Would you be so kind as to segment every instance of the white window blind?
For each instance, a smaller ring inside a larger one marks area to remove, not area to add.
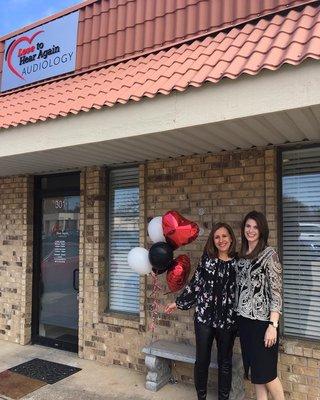
[[[135,314],[139,314],[139,277],[136,273],[132,272],[127,262],[127,256],[129,251],[134,247],[139,246],[139,175],[138,168],[124,168],[110,171],[109,186],[109,291],[109,309],[113,311],[117,311]]]
[[[283,210],[283,237],[284,293],[284,333],[293,336],[320,339],[320,147],[283,152],[282,164]]]

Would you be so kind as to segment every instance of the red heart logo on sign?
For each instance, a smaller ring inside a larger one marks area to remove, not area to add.
[[[30,38],[26,36],[24,36],[20,38],[13,41],[10,45],[7,50],[5,60],[6,58],[7,62],[9,68],[15,75],[24,80],[26,79],[19,73],[12,63],[12,56],[14,51],[18,45],[22,42],[26,42],[30,44],[31,44],[35,37],[44,32],[45,31],[41,30],[33,34]]]
[[[191,269],[190,258],[186,255],[180,255],[175,259],[174,259],[171,267],[167,272],[166,280],[169,288],[171,292],[175,292],[182,289],[186,283]]]
[[[190,243],[196,239],[199,233],[199,228],[197,224],[187,219],[182,216],[176,211],[168,211],[162,218],[163,232],[167,242],[175,249],[186,244]]]

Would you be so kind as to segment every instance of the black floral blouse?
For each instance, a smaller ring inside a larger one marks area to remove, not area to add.
[[[205,254],[201,258],[197,268],[190,282],[176,300],[177,308],[185,310],[189,309],[195,304],[195,321],[217,328],[230,329],[235,327],[236,314],[235,311],[235,292],[236,286],[235,259],[224,261],[217,258],[212,258]]]

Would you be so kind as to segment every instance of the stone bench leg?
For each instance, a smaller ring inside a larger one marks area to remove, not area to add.
[[[245,396],[244,379],[244,374],[242,362],[239,357],[239,359],[234,359],[233,361],[232,376],[232,385],[230,395],[230,400],[244,400]]]
[[[171,361],[166,359],[151,355],[146,355],[145,360],[145,364],[148,370],[146,378],[146,389],[156,392],[161,388],[168,383],[171,376]]]

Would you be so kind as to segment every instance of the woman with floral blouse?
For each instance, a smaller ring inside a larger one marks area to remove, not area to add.
[[[274,400],[284,400],[284,394],[282,386],[277,374],[277,365],[279,338],[278,331],[278,325],[282,304],[282,287],[281,276],[282,268],[277,254],[273,248],[268,246],[269,229],[266,218],[261,212],[253,211],[246,215],[243,221],[241,231],[242,244],[237,267],[237,308],[240,338],[243,362],[246,376],[251,375],[251,381],[255,386],[257,400],[268,400],[268,391]]]
[[[171,313],[178,308],[186,310],[195,305],[194,321],[196,341],[196,360],[194,370],[194,377],[198,400],[205,400],[207,395],[208,370],[211,360],[211,350],[214,338],[216,338],[218,354],[218,400],[228,400],[231,387],[232,371],[232,359],[233,347],[236,333],[235,312],[235,290],[236,286],[235,277],[235,259],[236,239],[230,226],[224,223],[217,223],[211,231],[198,266],[190,282],[174,302],[166,306],[165,312]]]

